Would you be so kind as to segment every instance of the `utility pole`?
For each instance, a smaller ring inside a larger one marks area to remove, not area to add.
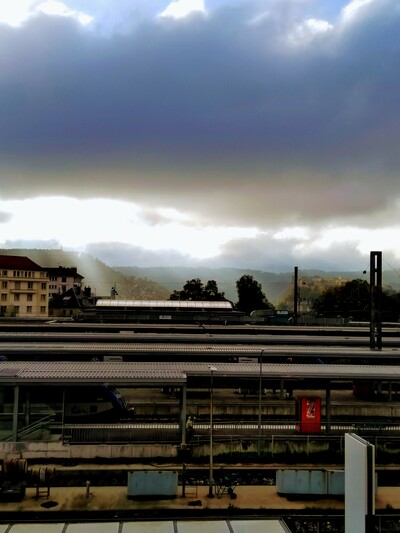
[[[298,289],[298,268],[296,265],[294,268],[294,293],[293,310],[294,308],[293,315],[293,325],[297,326],[298,322],[298,302],[299,298]]]
[[[381,312],[382,290],[382,252],[376,251],[371,251],[370,254],[370,350],[382,350],[382,331]]]

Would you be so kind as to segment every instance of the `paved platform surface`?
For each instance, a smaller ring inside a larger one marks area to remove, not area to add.
[[[14,511],[41,511],[45,512],[91,510],[140,510],[163,509],[188,509],[195,501],[199,504],[194,508],[226,509],[232,506],[241,509],[322,509],[344,509],[344,501],[339,499],[325,498],[298,500],[291,500],[277,494],[275,486],[238,486],[235,490],[237,498],[232,500],[228,494],[223,494],[221,498],[208,498],[208,487],[186,487],[186,496],[182,497],[182,487],[178,487],[178,497],[171,499],[149,500],[135,500],[127,497],[127,487],[91,487],[88,496],[86,487],[57,487],[51,488],[49,496],[36,497],[36,490],[28,487],[24,499],[20,502],[0,502],[0,522],[1,512]],[[376,509],[383,509],[388,506],[400,510],[400,488],[386,487],[381,487],[377,489]],[[49,501],[53,502],[53,506],[48,509],[42,505]]]

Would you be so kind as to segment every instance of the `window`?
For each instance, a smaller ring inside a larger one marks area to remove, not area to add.
[[[8,288],[8,283],[7,281],[3,281],[2,284],[2,288]]]
[[[20,271],[13,271],[13,276],[16,277],[20,277]]]
[[[7,311],[7,306],[1,306],[0,308],[0,312],[1,314],[5,314]]]
[[[27,306],[27,313],[32,313],[32,306]]]
[[[33,295],[31,294],[27,294],[27,301],[31,302],[33,299]]]
[[[41,306],[40,309],[40,313],[42,314],[46,313],[46,306]]]
[[[20,294],[14,294],[14,301],[20,301]]]
[[[20,310],[19,306],[14,306],[14,312],[15,314],[19,314],[19,308]]]
[[[1,301],[7,301],[7,294],[2,293],[1,296]]]
[[[2,270],[2,275],[4,276],[8,276],[8,271],[6,270]]]
[[[62,283],[66,283],[67,280],[66,277],[62,277]]]
[[[33,289],[33,282],[28,282],[28,289]]]
[[[19,290],[21,288],[21,284],[20,281],[15,281],[15,289]]]
[[[46,283],[41,283],[41,288],[42,290],[46,290],[47,288],[47,287]]]
[[[46,301],[46,294],[41,294],[41,298],[40,296],[41,301]]]

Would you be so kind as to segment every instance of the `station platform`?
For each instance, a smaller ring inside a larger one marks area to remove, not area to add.
[[[226,510],[230,508],[261,510],[265,509],[278,510],[292,510],[311,509],[326,510],[331,509],[344,510],[344,499],[326,498],[320,498],[313,500],[309,498],[292,500],[278,494],[275,486],[238,486],[235,490],[237,498],[233,501],[227,493],[220,497],[208,498],[208,486],[196,487],[186,485],[186,497],[181,496],[182,487],[178,487],[178,497],[171,499],[161,499],[135,500],[127,497],[127,487],[123,486],[103,487],[90,487],[89,496],[85,485],[80,487],[52,487],[48,496],[36,497],[36,488],[27,488],[25,498],[19,502],[0,502],[0,523],[1,513],[17,511],[52,513],[59,511],[96,511],[100,510],[123,511],[131,511],[181,509],[189,509],[196,501],[196,508]],[[376,509],[384,509],[388,507],[400,510],[400,487],[377,487]],[[48,502],[53,502],[49,507]]]

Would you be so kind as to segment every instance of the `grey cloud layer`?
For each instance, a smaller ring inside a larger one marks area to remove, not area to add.
[[[73,20],[39,17],[18,30],[0,26],[0,177],[7,184],[0,193],[4,197],[59,193],[118,197],[190,208],[201,213],[206,205],[209,219],[265,225],[270,218],[290,221],[370,215],[384,208],[398,190],[400,109],[399,89],[400,13],[396,0],[379,0],[364,8],[362,16],[347,25],[339,22],[333,31],[315,37],[312,43],[289,46],[287,37],[300,20],[298,11],[288,1],[253,25],[261,3],[219,10],[206,17],[192,16],[180,21],[144,21],[129,32],[103,36],[78,26]]]

